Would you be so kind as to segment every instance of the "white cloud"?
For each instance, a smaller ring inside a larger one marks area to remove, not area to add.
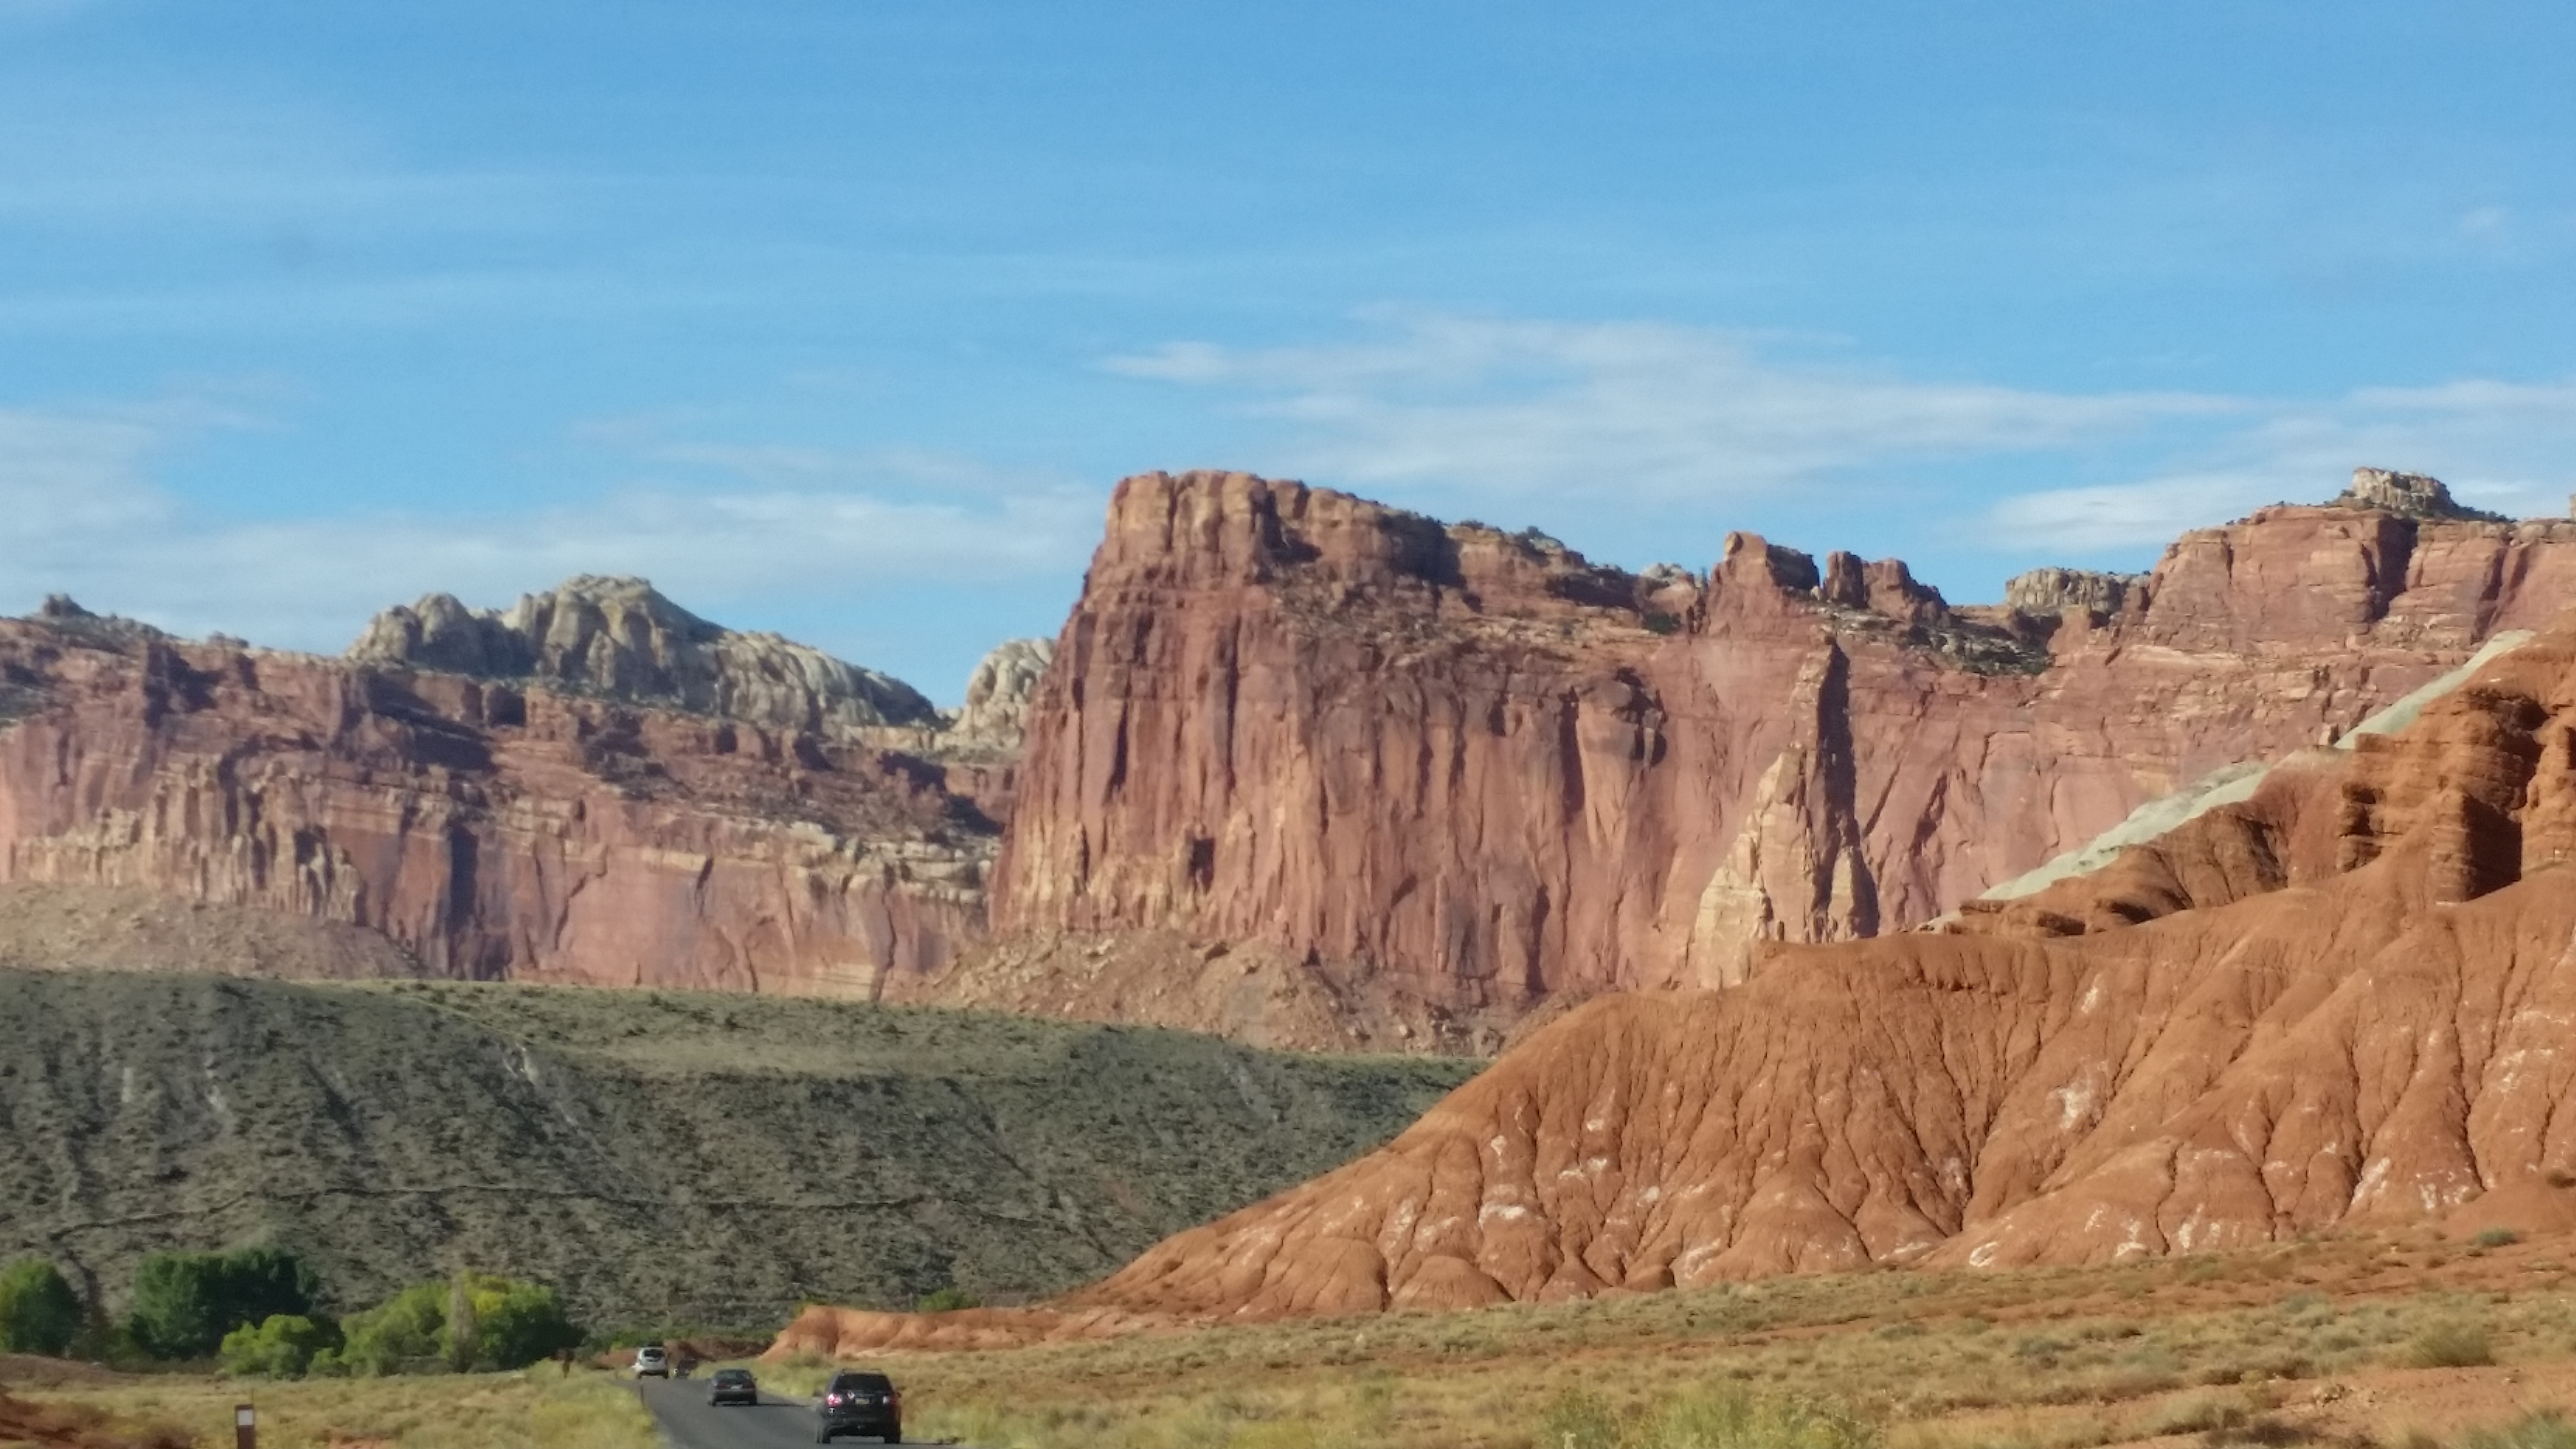
[[[2280,495],[2267,493],[2274,483],[2262,474],[2214,473],[2157,478],[2138,483],[2049,490],[2014,495],[1999,501],[1979,519],[1981,533],[2007,548],[2090,554],[2168,542],[2185,530],[2227,520]]]
[[[752,599],[773,606],[856,604],[873,594],[960,588],[1077,571],[1097,531],[1098,493],[1041,479],[1004,480],[960,461],[914,456],[907,465],[854,455],[826,468],[807,449],[659,443],[635,456],[647,476],[602,496],[505,512],[458,515],[394,511],[277,521],[230,519],[190,507],[150,478],[151,463],[231,416],[206,404],[180,403],[87,412],[0,411],[0,608],[25,607],[50,590],[190,634],[221,630],[292,647],[337,650],[375,610],[437,590],[492,605],[578,572],[642,574],[684,603]],[[673,476],[664,463],[698,464],[694,476]],[[942,475],[972,480],[973,486],[945,487]]]
[[[2562,512],[2576,469],[2576,384],[2464,380],[2431,387],[2367,387],[2327,402],[2153,391],[2051,391],[1912,376],[1891,368],[1808,361],[1800,339],[1639,323],[1574,324],[1383,312],[1364,319],[1364,341],[1261,349],[1182,342],[1108,361],[1115,373],[1226,394],[1274,434],[1267,445],[1277,462],[1321,482],[1396,489],[1433,504],[1503,495],[1546,496],[1569,514],[1627,521],[1602,533],[1634,536],[1661,518],[1703,526],[1673,510],[1677,502],[1727,509],[1788,498],[1826,523],[1861,495],[1921,517],[1916,528],[1967,552],[2005,554],[2135,551],[2275,501],[2327,498],[2356,464],[2442,475],[2464,501],[2519,514]],[[1998,495],[1994,477],[2026,478],[2050,470],[2103,481]]]
[[[2241,405],[2229,399],[2178,393],[2058,393],[1908,377],[1883,368],[1779,361],[1779,339],[1644,323],[1576,324],[1478,319],[1434,314],[1382,314],[1380,339],[1342,346],[1250,350],[1183,342],[1107,362],[1121,375],[1245,393],[1247,409],[1284,429],[1283,454],[1298,469],[1360,484],[1397,482],[1484,493],[1584,491],[1614,496],[1742,494],[1870,466],[2061,449],[2174,421],[2232,415]]]
[[[2249,423],[2198,449],[2212,461],[2206,467],[2155,473],[2135,483],[2025,493],[2000,500],[1979,519],[1985,534],[2009,548],[2093,551],[2157,545],[2184,529],[2219,522],[2278,501],[2318,501],[2338,487],[2354,466],[2375,466],[2439,475],[2462,502],[2517,516],[2565,516],[2576,479],[2576,383],[2533,384],[2464,380],[2428,387],[2366,387],[2326,404],[2249,404]]]

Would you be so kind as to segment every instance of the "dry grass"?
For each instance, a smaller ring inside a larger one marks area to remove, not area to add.
[[[2348,1238],[2241,1254],[2108,1267],[1992,1273],[1882,1272],[1449,1314],[1416,1314],[1236,1327],[998,1352],[885,1355],[907,1394],[908,1428],[1003,1449],[1086,1443],[1276,1449],[1353,1445],[1614,1449],[1749,1442],[1936,1449],[1995,1444],[2071,1449],[2183,1434],[2207,1442],[2290,1442],[2276,1410],[2287,1392],[2431,1362],[2531,1364],[2576,1356],[2576,1312],[2563,1265],[2528,1244],[2471,1256],[2442,1253],[2436,1240]],[[758,1365],[765,1380],[796,1391],[820,1382],[823,1363]]]
[[[2449,1255],[2431,1238],[2348,1238],[2219,1258],[2003,1273],[1882,1272],[1448,1314],[1410,1314],[1234,1327],[998,1352],[888,1355],[880,1362],[904,1384],[913,1434],[1006,1449],[1109,1443],[1144,1449],[1413,1449],[1716,1449],[1757,1444],[1796,1449],[2079,1449],[2156,1439],[2175,1445],[2290,1444],[2576,1449],[2544,1406],[2478,1399],[2437,1438],[2407,1428],[2323,1437],[2313,1407],[2352,1383],[2560,1372],[2576,1387],[2576,1308],[2561,1242]],[[70,1378],[27,1395],[138,1420],[184,1424],[213,1446],[237,1398],[261,1404],[271,1448],[363,1444],[561,1449],[653,1444],[650,1422],[622,1382],[587,1372],[567,1382],[539,1373],[246,1385],[194,1377]],[[831,1366],[814,1359],[757,1366],[770,1387],[809,1393]],[[2497,1362],[2496,1368],[2417,1367],[2434,1362]]]
[[[660,1442],[651,1419],[630,1387],[611,1374],[582,1370],[565,1380],[552,1367],[518,1373],[269,1382],[174,1374],[105,1378],[22,1392],[31,1401],[110,1415],[119,1420],[169,1426],[203,1446],[231,1445],[234,1405],[246,1401],[258,1407],[263,1449],[465,1449],[656,1449]]]

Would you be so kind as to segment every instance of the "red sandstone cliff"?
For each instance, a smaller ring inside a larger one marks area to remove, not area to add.
[[[0,879],[124,887],[365,927],[399,942],[430,974],[634,985],[863,993],[938,965],[982,928],[982,877],[997,830],[968,800],[979,784],[912,758],[788,731],[444,675],[171,640],[76,613],[0,625]]]
[[[2576,641],[2576,615],[2492,663],[2402,732],[2288,760],[2255,793],[2123,854],[2111,868],[1938,931],[1766,950],[1748,982],[1728,991],[1610,996],[1543,1029],[1378,1152],[1301,1187],[1165,1242],[1113,1277],[1036,1311],[957,1321],[813,1311],[780,1343],[846,1353],[896,1341],[968,1343],[1118,1330],[1144,1324],[1541,1300],[1887,1263],[1982,1266],[2099,1261],[2267,1243],[2342,1225],[2418,1222],[2558,1229],[2576,1222],[2576,1043]]]
[[[1856,939],[1924,922],[2111,826],[2138,804],[2230,763],[2279,755],[2360,720],[2463,659],[2494,630],[2532,625],[2576,597],[2576,525],[2408,515],[2385,506],[2281,507],[2183,537],[2141,581],[2060,576],[2065,613],[1950,608],[1896,563],[1809,557],[1733,534],[1708,575],[1596,569],[1546,539],[1435,521],[1322,490],[1227,473],[1129,478],[1032,711],[1029,750],[992,905],[1001,945],[938,982],[943,999],[1158,1020],[1310,1045],[1397,1040],[1419,1029],[1482,1041],[1541,1004],[1619,988],[1708,986],[1740,980],[1758,942]]]

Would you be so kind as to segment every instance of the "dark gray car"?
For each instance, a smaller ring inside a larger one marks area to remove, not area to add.
[[[710,1380],[709,1391],[710,1406],[722,1406],[728,1404],[759,1405],[759,1396],[755,1377],[747,1370],[735,1367],[717,1370]]]

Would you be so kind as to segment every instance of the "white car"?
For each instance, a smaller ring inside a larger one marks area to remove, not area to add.
[[[671,1370],[669,1357],[665,1348],[660,1345],[646,1345],[636,1351],[633,1367],[633,1375],[638,1378],[649,1376],[669,1378]]]

